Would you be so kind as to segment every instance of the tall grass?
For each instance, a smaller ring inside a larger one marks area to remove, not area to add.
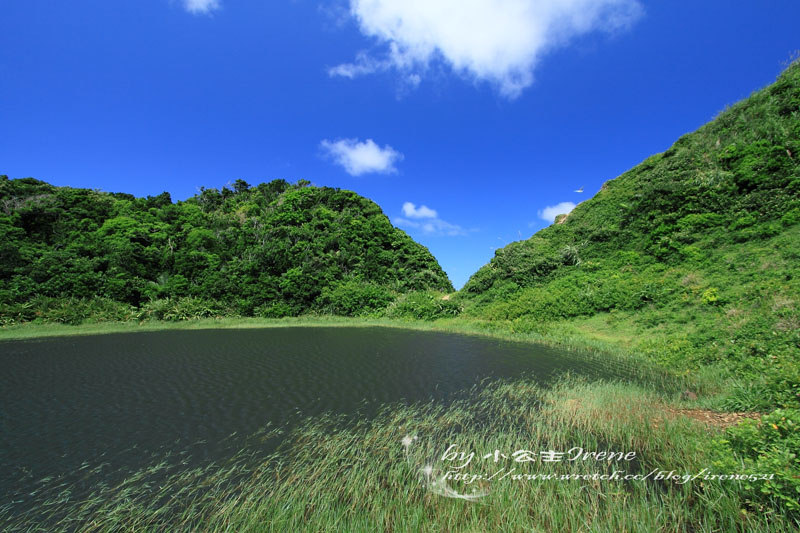
[[[313,418],[291,433],[278,453],[262,457],[255,448],[244,450],[229,462],[181,472],[157,483],[159,466],[136,474],[117,486],[102,488],[84,501],[49,501],[25,516],[8,517],[4,530],[13,531],[417,531],[602,531],[616,532],[735,531],[794,531],[800,524],[772,506],[753,507],[742,486],[737,481],[697,481],[681,484],[663,481],[531,480],[494,477],[469,483],[441,479],[452,467],[464,461],[445,461],[442,454],[450,445],[477,455],[462,471],[487,477],[505,468],[524,474],[609,474],[615,470],[644,473],[654,469],[692,474],[714,466],[715,451],[708,429],[686,418],[666,416],[661,395],[652,388],[617,382],[592,382],[567,377],[548,389],[525,380],[484,384],[450,405],[387,406],[375,419],[347,425],[334,416]],[[514,463],[510,455],[517,450],[565,452],[577,445],[588,451],[636,452],[634,462],[573,461]],[[510,459],[483,459],[497,450]],[[474,491],[484,496],[469,500]]]

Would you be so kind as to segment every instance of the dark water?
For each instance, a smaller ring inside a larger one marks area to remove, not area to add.
[[[77,491],[89,491],[102,477],[139,470],[167,452],[189,451],[192,466],[226,458],[241,447],[246,437],[268,423],[290,425],[300,417],[328,412],[372,415],[383,402],[445,401],[486,378],[514,378],[526,375],[545,381],[556,372],[576,370],[577,360],[545,347],[451,334],[382,328],[296,328],[172,331],[0,342],[0,507],[23,508],[34,499],[38,480],[47,477],[75,485]],[[106,464],[101,473],[89,474],[91,466]]]

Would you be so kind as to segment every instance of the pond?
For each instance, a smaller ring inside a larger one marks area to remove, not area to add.
[[[0,496],[0,507],[13,510],[31,506],[44,486],[70,486],[72,497],[80,497],[99,482],[111,482],[169,456],[184,467],[224,460],[242,447],[250,435],[266,425],[290,427],[304,417],[330,412],[360,417],[373,416],[382,404],[395,402],[446,401],[487,378],[517,378],[525,375],[543,382],[566,370],[602,375],[602,370],[575,355],[543,346],[455,334],[376,327],[289,327],[279,328],[144,332],[0,342]],[[269,442],[273,449],[281,438]]]

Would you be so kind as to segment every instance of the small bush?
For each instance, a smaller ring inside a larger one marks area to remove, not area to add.
[[[282,301],[278,301],[267,304],[258,307],[254,310],[254,314],[259,317],[266,318],[282,318],[291,316],[295,316],[299,314],[298,310],[286,302]]]
[[[721,225],[725,219],[723,215],[716,213],[692,213],[678,220],[677,225],[681,231],[696,232]]]
[[[76,325],[87,322],[125,321],[133,319],[135,309],[127,304],[104,298],[57,298],[38,296],[27,302],[3,304],[0,308],[0,325],[8,325],[34,321],[38,322]]]
[[[760,421],[746,420],[727,430],[724,438],[715,441],[715,450],[719,458],[715,462],[715,466],[733,471],[745,469],[748,473],[767,474],[774,474],[773,479],[754,483],[743,482],[741,488],[752,504],[766,503],[788,511],[790,515],[800,516],[800,431],[800,409],[777,409],[771,413],[763,416]]]
[[[459,315],[463,309],[460,303],[454,300],[444,299],[442,294],[431,291],[419,291],[408,293],[400,297],[387,310],[387,316],[394,318],[407,318],[423,320],[433,320],[439,318],[451,317]]]
[[[382,310],[394,300],[394,296],[390,290],[385,287],[369,283],[365,283],[358,280],[350,280],[334,287],[325,287],[316,301],[316,306],[322,311],[333,314],[347,316],[356,316],[370,314]]]
[[[581,264],[581,260],[579,256],[579,251],[577,246],[571,245],[567,245],[561,249],[560,253],[564,265],[574,266],[578,266]]]
[[[728,229],[732,231],[740,230],[754,225],[757,221],[753,215],[748,213],[740,217],[735,220],[730,224]]]
[[[711,305],[719,305],[721,302],[718,294],[718,290],[716,287],[712,287],[705,290],[702,295],[701,299],[704,304]]]
[[[723,150],[720,159],[725,168],[734,173],[734,181],[741,192],[748,192],[758,188],[775,188],[785,186],[788,181],[788,177],[794,165],[786,151],[786,147],[781,145],[774,145],[766,139],[761,139],[748,144],[730,145]]]
[[[185,297],[185,298],[153,300],[143,305],[140,309],[138,315],[139,320],[160,320],[173,321],[192,320],[217,316],[223,313],[214,303],[199,298]]]
[[[800,223],[800,208],[794,208],[785,214],[781,219],[781,223],[785,226],[790,226],[795,224]]]

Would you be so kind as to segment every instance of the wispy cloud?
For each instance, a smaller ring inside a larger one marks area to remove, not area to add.
[[[538,211],[538,215],[540,219],[553,223],[557,215],[570,213],[576,206],[574,202],[562,202],[552,206],[548,206],[543,209]]]
[[[542,55],[554,48],[565,45],[574,37],[595,31],[614,32],[628,27],[642,14],[639,0],[350,0],[350,13],[358,22],[361,32],[385,47],[379,59],[360,51],[353,63],[345,63],[329,69],[329,75],[349,78],[394,68],[402,74],[404,80],[418,83],[426,69],[434,62],[443,62],[454,71],[478,81],[487,81],[495,85],[503,96],[514,98],[533,82],[533,72]]]
[[[211,12],[220,8],[219,0],[183,0],[184,8],[189,12],[195,14],[206,14]]]
[[[391,62],[375,60],[363,51],[358,53],[354,62],[341,64],[328,69],[329,76],[338,76],[352,79],[359,76],[373,73],[380,70],[386,70],[391,66]]]
[[[409,218],[416,219],[437,218],[438,214],[435,210],[431,209],[424,205],[417,207],[411,202],[405,202],[402,207],[402,211],[405,216]]]
[[[320,145],[327,155],[333,159],[336,163],[343,167],[348,174],[356,176],[368,173],[393,173],[397,171],[395,163],[403,159],[403,155],[387,144],[382,148],[371,139],[361,142],[357,139],[340,139],[335,141],[325,140],[321,141]]]
[[[411,202],[405,202],[402,207],[403,217],[398,217],[392,220],[395,225],[418,230],[425,234],[432,235],[454,236],[465,235],[469,232],[458,225],[447,222],[439,218],[437,211],[424,205],[417,206]]]
[[[440,219],[432,219],[421,221],[415,221],[402,218],[395,218],[393,221],[395,225],[403,227],[418,229],[426,234],[435,235],[455,236],[466,235],[468,231],[458,225],[450,223]]]

